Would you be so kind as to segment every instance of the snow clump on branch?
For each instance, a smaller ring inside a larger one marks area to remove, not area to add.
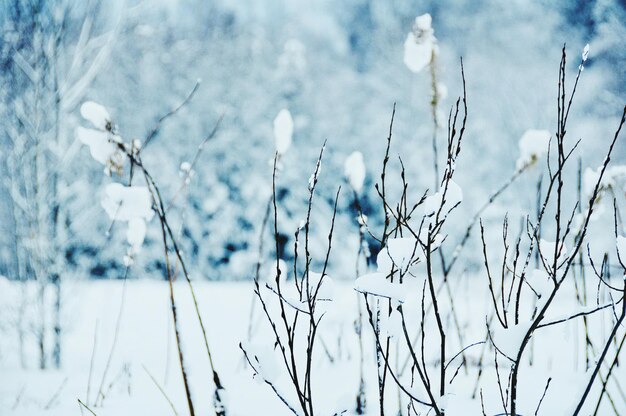
[[[288,109],[282,109],[275,118],[273,123],[276,153],[281,156],[285,154],[291,146],[294,127],[293,119]]]
[[[529,129],[521,136],[519,143],[520,155],[516,163],[516,167],[518,170],[522,169],[528,165],[534,164],[548,152],[551,134],[548,130],[541,130]]]
[[[434,57],[438,52],[437,40],[434,35],[434,30],[432,27],[432,18],[429,13],[416,17],[412,30],[407,36],[404,46],[404,63],[412,72],[417,73],[421,71],[431,63]]]
[[[355,192],[359,193],[363,186],[366,174],[366,170],[362,153],[359,151],[355,151],[346,158],[344,166],[344,174],[350,185],[354,190]]]

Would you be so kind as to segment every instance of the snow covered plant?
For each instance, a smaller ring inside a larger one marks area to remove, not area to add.
[[[446,223],[448,217],[463,200],[463,191],[454,181],[467,115],[465,91],[450,113],[445,167],[434,192],[426,191],[412,203],[402,160],[400,164],[401,195],[393,201],[386,186],[393,115],[380,180],[375,186],[386,214],[380,238],[366,228],[380,244],[377,259],[377,270],[360,276],[355,283],[355,290],[362,294],[377,352],[380,414],[384,413],[391,382],[401,394],[399,408],[416,415],[430,412],[441,416],[459,410],[456,378],[462,369],[467,379],[472,364],[478,369],[472,400],[479,391],[483,414],[539,414],[553,377],[546,376],[544,393],[530,397],[520,381],[528,367],[525,358],[548,360],[549,348],[530,353],[532,343],[548,328],[581,318],[604,314],[603,320],[613,319],[609,336],[586,329],[585,338],[596,358],[588,361],[588,371],[578,393],[573,396],[571,414],[589,414],[588,397],[598,391],[595,415],[604,397],[608,397],[607,384],[614,371],[622,344],[618,339],[626,314],[626,281],[615,284],[609,280],[606,256],[598,269],[589,250],[588,262],[583,262],[581,251],[587,240],[589,220],[600,194],[622,170],[608,166],[614,148],[626,119],[626,108],[601,166],[591,180],[586,204],[575,203],[571,210],[566,208],[568,187],[577,184],[566,177],[568,163],[578,144],[568,145],[565,136],[567,120],[581,72],[580,68],[573,88],[569,95],[565,89],[565,52],[563,48],[559,79],[557,128],[553,140],[547,131],[528,131],[520,142],[520,157],[515,174],[498,189],[470,220],[461,240],[448,258]],[[536,218],[527,217],[523,229],[512,242],[509,236],[509,223],[505,216],[502,234],[504,251],[501,262],[495,265],[488,253],[485,227],[480,218],[482,213],[520,174],[531,166],[546,166],[538,162],[544,157],[547,164],[547,186],[543,192],[539,191],[540,203]],[[472,334],[461,324],[457,310],[458,296],[451,285],[452,271],[476,223],[480,224],[483,257],[489,298],[483,340],[465,340]],[[589,267],[599,280],[596,306],[579,308],[563,317],[554,317],[554,298],[573,293],[578,297],[586,297],[587,286],[580,287],[574,267]],[[623,254],[626,249],[626,238],[619,234],[617,203],[614,207],[615,237],[621,272],[625,273]],[[486,377],[485,358],[492,353],[493,373]],[[482,345],[479,359],[468,354],[471,347]],[[608,292],[607,301],[601,303],[599,293],[601,287]],[[603,364],[612,347],[615,359],[608,365]],[[566,282],[574,283],[576,292],[563,290]],[[483,393],[481,378],[489,379],[490,387]],[[580,225],[575,227],[575,217],[581,211]],[[592,386],[599,377],[602,383],[601,389]]]
[[[433,134],[432,139],[433,161],[435,184],[439,180],[438,153],[438,133],[440,128],[439,115],[439,103],[446,98],[447,92],[446,86],[438,81],[438,75],[436,62],[439,50],[432,26],[432,16],[427,13],[416,17],[412,29],[408,34],[404,46],[404,62],[408,69],[414,73],[419,73],[428,65],[430,69],[431,85],[431,116],[433,123]]]
[[[278,223],[278,206],[276,198],[276,176],[279,153],[275,154],[272,185],[272,202],[274,218],[275,270],[273,281],[263,284],[255,278],[255,293],[261,305],[265,319],[270,326],[277,358],[271,352],[249,343],[240,343],[240,347],[255,376],[270,387],[274,393],[294,415],[312,416],[320,413],[314,398],[313,375],[316,365],[315,347],[318,340],[318,329],[329,305],[333,300],[333,281],[326,273],[330,255],[340,187],[337,191],[328,239],[328,244],[321,271],[316,273],[311,269],[313,261],[309,246],[309,235],[315,190],[318,181],[325,144],[321,150],[313,173],[309,182],[309,194],[306,219],[302,221],[295,233],[294,259],[292,266],[292,278],[289,282],[285,275],[286,271],[280,258]],[[304,230],[304,247],[303,270],[299,270],[298,255],[300,251],[300,234]],[[284,386],[279,379],[281,365],[288,376],[288,385]],[[346,409],[341,409],[334,414],[341,414]]]
[[[111,121],[111,118],[106,108],[92,101],[87,101],[81,105],[80,111],[83,118],[91,123],[94,128],[87,128],[79,126],[76,131],[76,136],[81,142],[89,147],[90,153],[93,159],[105,166],[104,171],[106,175],[110,176],[112,172],[121,173],[122,165],[124,161],[124,156],[122,152],[117,146],[123,141],[115,131],[115,127]]]
[[[294,127],[292,115],[288,109],[281,109],[274,119],[273,124],[273,130],[275,149],[274,157],[270,162],[274,168],[276,176],[282,168],[282,160],[291,146]],[[254,280],[257,281],[261,278],[261,270],[263,265],[266,229],[269,223],[274,194],[271,192],[266,204],[263,218],[260,229],[259,238],[257,260],[255,265]],[[248,325],[247,340],[251,341],[253,330],[254,315],[256,307],[257,295],[252,298]]]
[[[288,109],[282,109],[275,118],[273,123],[276,152],[281,156],[287,152],[291,145],[294,126],[291,114]]]
[[[205,329],[192,283],[180,248],[167,216],[168,211],[178,191],[167,204],[154,178],[148,170],[142,159],[143,152],[148,144],[158,135],[161,123],[167,118],[176,113],[194,94],[199,84],[197,83],[183,103],[160,118],[157,124],[148,134],[142,145],[137,139],[126,143],[119,134],[107,109],[101,105],[90,101],[84,103],[81,107],[81,114],[94,128],[78,127],[76,131],[77,138],[88,147],[91,155],[95,160],[105,166],[105,175],[122,180],[127,165],[127,183],[113,182],[106,186],[101,204],[111,220],[127,223],[126,235],[129,246],[124,262],[128,270],[133,263],[134,257],[139,253],[145,237],[147,224],[156,213],[159,222],[163,244],[166,277],[169,283],[170,304],[172,313],[179,360],[190,415],[195,416],[195,411],[185,364],[185,356],[181,346],[181,340],[173,282],[177,270],[181,270],[191,292],[196,314],[199,321],[212,373],[210,379],[214,386],[213,403],[215,414],[219,416],[225,416],[224,390],[214,364]],[[183,186],[187,185],[204,144],[216,135],[219,120],[212,132],[202,141],[192,162],[184,166]],[[144,185],[133,184],[138,178],[143,179]],[[101,393],[99,399],[101,404],[104,397]],[[104,383],[108,366],[102,379]]]
[[[497,268],[490,264],[484,230],[481,222],[483,254],[493,312],[487,319],[487,341],[493,345],[496,365],[501,358],[505,360],[504,368],[496,369],[502,408],[497,411],[512,415],[528,414],[536,407],[536,415],[552,380],[547,378],[543,396],[534,403],[519,399],[520,377],[524,368],[522,359],[528,352],[531,340],[541,336],[543,328],[551,327],[580,317],[585,318],[598,312],[612,313],[614,324],[608,339],[600,341],[600,353],[590,367],[579,394],[571,398],[571,415],[590,414],[591,410],[585,404],[605,358],[626,315],[626,283],[615,285],[607,281],[607,268],[596,269],[590,250],[589,261],[598,280],[598,291],[603,285],[610,292],[612,301],[592,308],[581,309],[559,319],[547,318],[557,295],[561,293],[566,282],[573,282],[579,292],[578,283],[573,272],[575,259],[580,259],[580,267],[583,268],[581,251],[587,240],[588,225],[602,188],[606,186],[612,153],[626,119],[626,106],[600,169],[592,177],[586,176],[586,203],[578,228],[573,227],[574,218],[579,210],[579,201],[569,211],[566,207],[569,182],[564,173],[572,154],[578,143],[567,145],[566,135],[568,116],[588,51],[587,46],[572,90],[567,98],[565,83],[566,51],[563,47],[559,74],[557,128],[552,147],[557,162],[547,158],[548,184],[535,219],[526,218],[526,242],[521,233],[514,242],[515,250],[509,252],[508,221],[504,220],[503,233],[504,251],[501,264]],[[522,142],[522,163],[529,163],[547,151],[548,133],[533,131]],[[602,391],[595,408],[596,415],[606,390],[606,383],[612,372],[612,366],[603,382]],[[618,252],[622,237],[618,236],[617,209],[615,204],[615,235]],[[592,339],[586,330],[586,343],[594,346],[597,341]],[[533,269],[529,265],[534,252],[537,260]],[[534,308],[526,307],[532,299]],[[500,375],[507,369],[509,375]],[[553,234],[548,237],[546,228]],[[624,263],[620,262],[624,273]],[[619,348],[614,356],[619,356]]]
[[[87,101],[80,106],[81,116],[95,128],[76,127],[76,135],[80,142],[88,146],[92,158],[105,166],[104,173],[108,176],[115,174],[122,175],[126,152],[136,155],[139,149],[139,142],[124,143],[122,139],[116,132],[116,128],[106,108],[92,101]],[[126,222],[128,226],[126,235],[129,246],[127,253],[124,257],[124,263],[127,267],[132,264],[135,255],[139,253],[146,234],[146,224],[153,216],[152,203],[150,194],[146,186],[126,186],[119,183],[110,183],[106,188],[101,204],[111,220],[116,221]]]
[[[424,411],[432,411],[437,415],[443,415],[446,407],[446,387],[451,380],[447,375],[449,354],[446,340],[448,333],[440,292],[448,280],[436,277],[435,267],[440,261],[445,264],[440,250],[445,237],[444,226],[449,216],[462,201],[463,192],[453,179],[465,131],[467,116],[467,106],[463,67],[461,62],[461,72],[463,80],[463,97],[458,99],[450,114],[445,168],[438,182],[439,188],[433,193],[425,192],[414,202],[409,201],[411,193],[406,180],[404,166],[400,157],[402,192],[398,202],[393,202],[387,190],[387,172],[395,107],[392,116],[380,181],[375,186],[385,213],[384,226],[380,237],[375,237],[380,244],[377,260],[378,271],[360,276],[355,283],[355,289],[363,295],[369,322],[375,341],[378,369],[378,386],[380,415],[385,413],[385,392],[389,376],[406,399],[408,412],[418,414]],[[437,371],[426,365],[425,345],[430,339],[426,340],[424,326],[429,315],[436,321],[437,342],[439,346]],[[400,356],[392,358],[393,350],[399,355],[400,347],[409,353],[407,361],[410,365],[411,377],[407,380],[407,373],[391,364],[400,360]],[[421,341],[421,351],[416,345],[413,332],[417,328]]]
[[[437,40],[434,35],[434,30],[432,27],[432,16],[427,13],[416,17],[412,30],[408,34],[404,44],[404,64],[413,72],[418,73],[431,63],[438,51]]]
[[[354,200],[354,205],[358,212],[356,219],[356,223],[358,227],[359,239],[355,271],[355,277],[360,276],[360,265],[362,256],[366,265],[371,255],[368,244],[365,238],[367,230],[367,217],[363,214],[359,197],[363,187],[366,175],[366,170],[363,155],[360,151],[353,151],[346,159],[344,163],[344,175],[353,192]],[[361,296],[357,295],[358,315],[354,323],[354,328],[359,340],[359,387],[356,395],[355,412],[358,415],[366,414],[366,388],[364,370],[365,359],[363,333],[363,306]]]

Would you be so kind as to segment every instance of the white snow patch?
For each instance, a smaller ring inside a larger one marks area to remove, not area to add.
[[[554,262],[554,256],[556,247],[556,243],[541,239],[539,244],[542,257],[547,266],[552,266]],[[567,248],[563,242],[558,249],[557,254],[557,268],[567,257]]]
[[[443,83],[438,81],[437,86],[437,97],[439,101],[442,101],[446,99],[448,95],[448,90],[447,86]]]
[[[191,168],[191,164],[190,163],[185,161],[186,162],[182,162],[180,166],[180,170],[184,173],[186,173],[190,172]]]
[[[111,122],[111,118],[108,112],[105,107],[99,104],[92,101],[86,101],[81,105],[80,112],[83,118],[93,124],[93,126],[101,130],[107,130]]]
[[[605,190],[610,188],[623,187],[626,180],[626,165],[616,165],[607,168],[600,182],[600,191]],[[602,169],[601,166],[594,170],[588,167],[583,174],[583,190],[586,197],[588,200],[592,197]]]
[[[538,297],[536,305],[537,309],[542,309],[545,304],[548,300],[550,295],[554,289],[554,285],[547,272],[541,269],[535,269],[529,272],[526,277],[526,281],[532,288]]]
[[[291,145],[294,126],[291,114],[288,109],[282,109],[275,118],[273,123],[274,129],[275,146],[278,154],[282,155],[286,153]]]
[[[408,34],[404,44],[404,63],[412,72],[417,73],[421,71],[431,63],[433,56],[438,50],[437,43],[432,26],[432,19],[429,13],[416,17],[412,31]]]
[[[119,141],[118,136],[113,136],[109,133],[104,131],[100,131],[80,126],[76,128],[75,134],[79,141],[89,147],[90,153],[93,159],[106,166],[118,148],[113,141]],[[108,139],[111,137],[112,140]]]
[[[263,382],[266,381],[275,384],[281,375],[281,369],[279,363],[273,350],[266,345],[254,344],[245,341],[241,341],[242,347],[246,352],[253,365],[256,369]]]
[[[348,181],[350,185],[357,193],[361,191],[365,179],[366,173],[364,161],[362,153],[359,151],[355,151],[346,158],[344,166],[344,174]]]
[[[542,297],[547,296],[550,294],[554,287],[552,282],[549,277],[548,273],[541,269],[534,269],[527,275],[526,279],[528,283],[538,295]]]
[[[420,245],[416,239],[411,237],[403,237],[399,238],[391,238],[387,240],[387,245],[378,253],[377,260],[378,272],[386,275],[390,274],[393,268],[402,272],[406,270],[409,264],[421,258],[422,250]]]
[[[454,207],[463,201],[463,192],[459,185],[452,180],[450,180],[445,194],[445,201],[443,201],[443,207],[440,212],[445,215]],[[443,193],[443,189],[426,198],[423,204],[424,215],[428,216],[436,214],[442,205]]]
[[[492,340],[499,352],[503,354],[507,357],[514,360],[518,354],[524,338],[528,331],[532,323],[531,321],[523,323],[506,328],[499,328],[491,330],[491,336]]]
[[[541,130],[529,129],[521,136],[519,143],[520,155],[516,163],[516,168],[520,169],[528,164],[533,164],[548,152],[551,134],[548,130]]]
[[[590,168],[586,168],[583,177],[583,190],[586,197],[589,198],[592,196],[599,178],[601,168],[598,168],[598,170],[594,170]]]
[[[128,220],[127,240],[132,249],[132,253],[137,253],[140,251],[144,241],[146,233],[146,223],[144,219],[140,217],[135,217]]]
[[[390,315],[382,314],[386,318],[383,320],[381,320],[382,332],[385,333],[389,337],[395,339],[400,339],[404,336],[402,324],[402,316],[398,309],[394,308]]]
[[[282,283],[286,281],[288,277],[288,264],[282,259],[278,259],[278,269],[280,272],[280,282]],[[272,282],[272,286],[274,286],[273,282],[275,282],[277,273],[276,264],[273,260],[270,270],[267,275],[267,281]]]
[[[356,281],[354,286],[356,291],[366,294],[388,298],[402,303],[406,300],[407,292],[406,287],[398,283],[393,283],[386,279],[386,274],[378,272],[375,272],[359,277]]]
[[[105,195],[101,203],[111,220],[128,221],[134,218],[142,218],[149,221],[154,214],[152,207],[151,197],[147,188],[143,186],[127,186],[117,183],[110,183],[105,190]]]
[[[334,294],[334,283],[332,279],[327,275],[323,275],[323,277],[321,273],[310,271],[308,280],[309,280],[310,293],[314,296],[317,290],[317,295],[316,297],[317,301],[329,301],[333,300]]]
[[[308,180],[308,187],[309,191],[313,190],[313,186],[314,187],[318,177],[321,172],[322,168],[321,161],[319,161],[317,167],[316,166],[316,171],[311,174]]]

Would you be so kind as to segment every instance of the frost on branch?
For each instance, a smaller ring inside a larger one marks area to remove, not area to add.
[[[321,159],[318,159],[317,164],[315,170],[310,176],[308,180],[308,189],[309,191],[313,191],[317,182],[319,176],[321,172],[322,167],[321,163]],[[325,147],[325,144],[322,149],[323,151]]]
[[[291,114],[288,109],[282,109],[275,118],[273,123],[274,129],[275,146],[276,150],[279,155],[284,155],[288,150],[291,145],[294,126]]]
[[[580,65],[579,66],[579,70],[581,73],[584,69],[584,65],[586,62],[588,58],[589,52],[589,48],[590,50],[589,44],[586,44],[582,52],[582,61]]]
[[[582,58],[583,63],[586,62],[586,61],[588,58],[590,48],[589,44],[586,44],[584,48],[583,47]]]
[[[431,63],[433,56],[438,52],[437,41],[434,35],[434,31],[432,27],[432,19],[430,14],[425,14],[420,16],[416,17],[412,30],[407,36],[404,46],[404,63],[413,73],[418,73]]]
[[[86,101],[81,105],[80,112],[82,117],[86,120],[92,123],[93,126],[100,130],[111,130],[111,118],[108,112],[105,107],[99,104],[92,101]]]
[[[550,140],[550,132],[547,130],[538,130],[530,129],[524,133],[519,142],[520,155],[516,163],[516,168],[521,169],[526,166],[536,163],[538,159],[545,155],[548,151]]]
[[[365,166],[362,153],[359,151],[355,151],[346,158],[344,166],[344,174],[350,185],[357,193],[361,191],[365,179],[366,173]]]

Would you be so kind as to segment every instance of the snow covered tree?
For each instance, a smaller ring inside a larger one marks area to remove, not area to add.
[[[5,181],[2,185],[7,191],[4,203],[9,215],[8,235],[12,236],[10,241],[3,241],[10,249],[9,276],[21,281],[36,281],[37,288],[36,305],[39,315],[35,330],[39,354],[39,368],[46,368],[50,359],[56,368],[61,365],[62,329],[62,281],[71,275],[67,261],[72,243],[76,204],[75,191],[85,183],[73,178],[70,166],[78,148],[71,130],[68,115],[76,106],[108,56],[112,35],[95,38],[92,32],[94,21],[89,15],[93,10],[65,1],[20,1],[3,3],[1,14],[4,18],[2,29],[5,41],[0,51],[3,85],[0,105],[2,122],[0,141]],[[19,328],[22,343],[26,339],[25,328]]]

